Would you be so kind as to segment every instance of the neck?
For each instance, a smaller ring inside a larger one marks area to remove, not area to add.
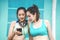
[[[38,19],[38,21],[34,20],[33,22],[35,23],[39,21]]]
[[[38,21],[35,20],[32,22],[36,23]]]

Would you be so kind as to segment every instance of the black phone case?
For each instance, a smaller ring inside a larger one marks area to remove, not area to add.
[[[22,32],[22,28],[17,28],[17,31]]]

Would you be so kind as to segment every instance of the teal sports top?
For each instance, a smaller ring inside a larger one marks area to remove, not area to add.
[[[48,36],[48,33],[46,25],[45,25],[43,20],[42,19],[42,23],[41,27],[37,28],[38,29],[33,28],[33,23],[30,24],[30,33],[33,37],[38,36]]]

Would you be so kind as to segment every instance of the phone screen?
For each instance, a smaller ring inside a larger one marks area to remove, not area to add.
[[[17,28],[17,31],[22,32],[22,28]]]

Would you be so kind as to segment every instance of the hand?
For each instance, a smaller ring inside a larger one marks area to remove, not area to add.
[[[17,31],[16,30],[15,34],[19,35],[23,33],[19,31]]]

